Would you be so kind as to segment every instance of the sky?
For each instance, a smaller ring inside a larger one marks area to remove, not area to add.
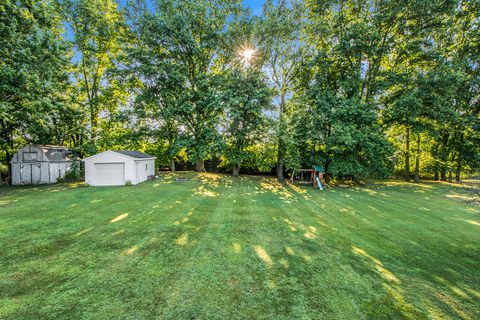
[[[260,15],[262,10],[262,7],[265,1],[266,0],[242,0],[244,6],[250,8],[253,15]],[[65,30],[64,37],[67,39],[72,40],[73,36],[73,32],[69,25],[65,23]],[[119,6],[121,7],[125,5],[125,0],[119,0]],[[75,53],[73,59],[76,62],[79,58],[78,53]]]
[[[250,8],[253,15],[260,15],[262,10],[262,7],[265,1],[266,0],[242,0],[244,6]],[[66,28],[64,36],[68,39],[72,39],[73,35],[73,33],[70,27],[66,24],[65,23],[65,28]],[[122,7],[125,5],[125,0],[119,0],[119,6]]]
[[[254,15],[258,15],[261,13],[263,2],[264,4],[264,0],[243,0],[243,3],[245,7],[249,7],[252,11],[252,14]]]
[[[262,6],[265,1],[266,0],[242,0],[243,3],[245,7],[249,7],[252,11],[252,14],[256,15],[260,15],[261,14]],[[124,1],[125,0],[120,0],[120,4],[122,4]]]

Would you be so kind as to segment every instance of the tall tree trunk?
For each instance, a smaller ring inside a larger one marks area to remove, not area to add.
[[[284,167],[285,145],[283,138],[285,121],[284,119],[285,107],[285,94],[286,93],[282,92],[280,97],[279,114],[279,125],[278,140],[277,163],[277,176],[278,180],[283,181],[284,179],[284,173],[283,175]]]
[[[283,163],[284,159],[284,155],[282,151],[281,152],[280,147],[282,143],[279,140],[279,148],[277,156],[277,177],[280,181],[284,180],[283,169],[284,171]],[[278,139],[281,140],[281,138]]]
[[[0,118],[1,134],[1,138],[4,142],[1,146],[5,148],[5,163],[7,167],[7,174],[5,179],[6,183],[11,184],[12,170],[10,162],[12,160],[13,154],[10,152],[14,150],[13,135],[13,131],[11,125],[8,124],[6,120]]]
[[[98,117],[98,112],[96,111],[94,106],[91,106],[90,109],[90,139],[93,145],[94,144],[95,144],[97,137]]]
[[[435,142],[434,143],[432,149],[432,153],[431,153],[434,159],[434,180],[437,181],[439,180],[439,168],[437,159],[438,155],[439,144]]]
[[[330,177],[327,173],[329,168],[330,162],[328,157],[325,162],[324,171],[324,180],[327,185],[330,181]]]
[[[13,157],[13,155],[8,151],[6,151],[5,156],[5,161],[6,159],[8,169],[6,179],[7,184],[12,184],[12,168],[11,161]]]
[[[448,154],[447,150],[448,146],[449,134],[445,131],[443,132],[442,133],[442,143],[440,147],[440,157],[441,161],[440,178],[441,181],[447,181],[447,175],[446,170]]]
[[[449,173],[448,182],[452,182],[452,177],[453,179],[452,174],[452,170],[449,170]]]
[[[196,171],[201,172],[206,172],[204,163],[204,159],[199,159],[198,161],[197,159],[196,167]]]
[[[440,173],[440,180],[443,181],[447,181],[447,178],[446,171],[445,167],[442,167]]]
[[[173,157],[170,161],[170,167],[172,172],[175,172],[176,170],[175,164],[175,160]]]
[[[415,164],[415,181],[417,184],[420,180],[419,179],[419,175],[420,157],[420,149],[421,139],[420,134],[418,134],[417,141],[417,146]]]
[[[461,180],[461,163],[460,158],[457,163],[456,171],[455,176],[455,181],[460,182]]]
[[[408,126],[406,129],[406,138],[405,157],[405,181],[409,181],[410,179],[410,130]]]
[[[239,176],[240,166],[235,164],[233,167],[233,176]]]

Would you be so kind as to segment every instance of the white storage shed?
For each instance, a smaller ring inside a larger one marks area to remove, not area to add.
[[[109,150],[84,159],[85,167],[85,182],[90,185],[95,186],[104,186],[125,185],[126,183],[137,184],[146,181],[149,176],[154,176],[154,161],[157,157],[137,151],[123,150]]]
[[[14,155],[11,161],[12,185],[47,184],[56,183],[58,178],[63,178],[75,159],[71,150],[64,146],[46,145],[27,145],[18,150]]]

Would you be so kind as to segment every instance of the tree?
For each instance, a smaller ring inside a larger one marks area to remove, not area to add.
[[[326,179],[334,178],[357,180],[361,177],[370,176],[388,176],[390,167],[390,157],[392,150],[381,131],[377,121],[376,114],[371,107],[356,100],[351,100],[335,97],[329,91],[324,91],[317,85],[313,85],[311,89],[307,91],[308,95],[300,101],[296,111],[292,116],[291,120],[294,140],[290,149],[294,159],[290,159],[289,166],[294,169],[303,166],[310,167],[317,164],[324,164],[325,171],[328,175]]]
[[[114,106],[117,102],[105,100],[109,95],[101,96],[106,91],[112,89],[107,78],[108,72],[116,67],[115,62],[122,49],[121,40],[124,39],[125,28],[123,16],[114,0],[64,0],[64,16],[73,33],[72,43],[75,49],[76,70],[75,75],[82,101],[79,103],[85,103],[89,115],[90,149],[94,151],[98,133],[100,112],[111,102]]]
[[[49,127],[55,129],[55,124],[48,120],[53,119],[55,114],[59,114],[69,98],[65,93],[68,92],[68,46],[61,36],[63,30],[58,6],[55,1],[45,0],[34,1],[24,0],[17,1],[5,0],[0,5],[0,71],[0,94],[2,98],[0,102],[0,148],[5,150],[5,161],[9,164],[13,153],[19,143],[26,141],[38,142],[47,140],[43,135]]]
[[[449,118],[444,126],[450,134],[445,146],[450,146],[450,172],[455,171],[455,180],[460,181],[462,171],[467,172],[475,172],[476,168],[480,167],[480,108],[479,102],[480,94],[480,67],[480,52],[478,48],[480,44],[480,37],[478,32],[480,11],[480,3],[476,1],[462,1],[448,18],[448,31],[439,32],[435,34],[435,42],[441,44],[442,54],[448,58],[448,67],[455,76],[457,83],[454,89],[452,104],[456,116]],[[443,150],[442,154],[447,153]]]
[[[391,149],[378,125],[378,115],[379,111],[378,96],[382,91],[383,70],[381,66],[387,59],[395,38],[396,16],[403,8],[397,3],[357,1],[307,1],[309,22],[306,26],[306,33],[313,52],[300,66],[295,84],[298,98],[298,111],[293,110],[291,116],[297,132],[293,142],[292,158],[305,159],[312,162],[323,163],[328,175],[357,179],[361,176],[372,174],[384,174],[388,172]]]
[[[195,162],[197,171],[205,172],[204,161],[220,148],[219,134],[217,129],[222,113],[220,90],[222,81],[220,53],[227,48],[224,35],[240,9],[238,1],[208,1],[164,0],[155,2],[155,15],[145,8],[138,16],[139,20],[135,24],[135,32],[139,45],[134,64],[147,91],[153,92],[150,101],[163,107],[162,116],[173,120],[183,133],[181,144],[187,148],[189,159]]]
[[[233,175],[238,176],[241,166],[247,162],[249,157],[256,156],[250,152],[252,147],[259,143],[266,126],[266,117],[264,112],[268,110],[271,102],[271,92],[262,73],[252,68],[241,69],[236,68],[231,70],[225,75],[224,86],[222,93],[224,108],[226,113],[226,117],[224,127],[222,131],[225,145],[225,157],[228,163],[233,166]]]
[[[408,160],[410,153],[410,132],[414,131],[417,137],[416,149],[415,180],[419,181],[420,163],[420,133],[428,135],[432,144],[428,147],[434,162],[429,166],[434,173],[435,179],[447,180],[447,171],[452,172],[453,167],[460,168],[464,153],[462,139],[466,142],[475,135],[461,133],[472,125],[471,106],[475,88],[469,85],[468,76],[474,68],[472,56],[465,60],[459,49],[471,41],[464,38],[472,31],[472,15],[475,11],[473,3],[467,1],[458,6],[451,2],[444,6],[430,8],[429,16],[417,14],[415,18],[410,18],[410,27],[403,27],[398,34],[398,39],[404,39],[403,44],[396,47],[392,54],[396,56],[395,63],[389,63],[386,67],[390,74],[386,81],[388,85],[384,98],[386,102],[384,116],[387,124],[392,124],[392,120],[405,127],[407,134],[405,156]],[[401,102],[408,96],[417,101],[409,106]],[[405,160],[406,180],[409,180],[409,161]],[[469,49],[469,53],[475,52]],[[399,111],[403,108],[404,112]]]
[[[308,48],[304,42],[303,28],[305,8],[301,1],[292,1],[280,0],[276,6],[272,0],[267,0],[263,7],[263,13],[257,22],[257,35],[259,43],[259,48],[262,53],[262,60],[264,72],[269,76],[271,84],[274,90],[274,94],[278,110],[277,115],[277,176],[279,180],[284,180],[284,167],[286,148],[286,140],[288,137],[287,123],[286,119],[288,111],[289,102],[294,93],[293,88],[297,69],[307,54]]]

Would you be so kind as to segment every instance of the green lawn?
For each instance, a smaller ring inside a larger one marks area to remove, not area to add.
[[[401,182],[378,182],[366,188],[337,188],[324,191],[278,183],[272,178],[248,177],[236,178],[209,174],[200,176],[188,173],[194,180],[178,184],[170,174],[160,180],[129,187],[85,187],[73,185],[0,188],[0,319],[411,319],[480,319],[480,217],[477,209],[467,205],[462,194],[462,188],[440,183],[409,184]]]

